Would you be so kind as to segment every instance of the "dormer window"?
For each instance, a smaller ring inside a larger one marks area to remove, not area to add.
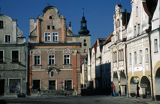
[[[3,29],[3,21],[0,21],[0,29]]]
[[[5,43],[10,43],[10,35],[5,35]]]

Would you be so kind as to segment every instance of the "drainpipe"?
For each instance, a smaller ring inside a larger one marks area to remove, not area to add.
[[[128,73],[127,60],[127,44],[125,42],[125,61],[126,73],[126,78],[127,82],[125,83],[127,83],[126,88],[127,88],[127,92],[125,93],[127,93],[127,97],[129,97],[129,93],[128,80]]]
[[[26,80],[25,78],[26,82],[26,95],[28,92],[28,41],[27,41],[25,46],[26,48],[25,47],[26,51],[25,49],[26,53],[26,57],[25,55],[26,59]]]
[[[149,41],[149,46],[150,50],[149,48],[150,58],[150,62],[151,76],[151,86],[152,90],[151,88],[152,94],[152,100],[155,100],[154,94],[153,81],[153,74],[152,61],[152,54],[151,47],[152,49],[151,44],[151,18],[150,20],[150,24],[149,22],[150,26],[148,33]]]

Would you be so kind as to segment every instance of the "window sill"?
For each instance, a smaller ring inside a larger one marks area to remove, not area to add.
[[[43,66],[41,65],[35,65],[35,64],[32,66]]]
[[[56,66],[56,64],[48,64],[48,66]]]
[[[71,66],[73,64],[62,64],[65,66]]]
[[[159,52],[157,51],[154,52],[155,54]]]

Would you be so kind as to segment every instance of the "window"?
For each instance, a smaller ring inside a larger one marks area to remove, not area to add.
[[[1,52],[0,50],[0,63],[3,63],[3,55],[4,55],[2,50]]]
[[[52,26],[52,29],[55,29],[55,26]]]
[[[131,66],[132,62],[132,55],[133,54],[129,53],[129,63]]]
[[[140,24],[138,24],[138,35],[140,35]]]
[[[114,52],[114,59],[116,63],[117,61],[117,52]]]
[[[50,73],[50,77],[53,77],[54,76],[54,72],[52,70]]]
[[[48,24],[47,29],[50,30],[50,26]]]
[[[12,93],[19,93],[21,89],[21,82],[20,84],[21,80],[19,79],[9,79],[9,92]]]
[[[117,19],[116,24],[116,28],[119,28],[120,27],[120,23],[119,19]]]
[[[83,46],[87,46],[86,39],[84,39],[84,43]]]
[[[137,54],[138,53],[134,52],[134,63],[136,66],[137,62]]]
[[[113,52],[113,63],[116,63],[117,61],[117,52],[115,52],[117,51]]]
[[[136,26],[134,26],[134,36],[136,36],[137,35],[136,30]]]
[[[56,81],[54,80],[49,80],[49,90],[56,90]]]
[[[37,89],[35,90],[40,90],[40,80],[33,80],[32,83],[33,81],[33,85],[32,89],[34,90]]]
[[[15,63],[19,62],[19,55],[18,51],[12,51],[12,62],[17,62]]]
[[[72,80],[65,80],[65,84],[64,87],[65,85],[65,90],[71,90],[72,88]]]
[[[3,29],[3,21],[0,21],[0,29]]]
[[[49,19],[52,19],[52,16],[49,16]]]
[[[66,65],[70,64],[70,55],[64,55],[64,64]]]
[[[136,6],[136,17],[138,17],[138,6]]]
[[[53,41],[53,42],[57,42],[58,40],[58,33],[57,32],[53,32],[53,39],[52,37]]]
[[[41,56],[38,55],[34,56],[34,65],[40,65],[40,57]]]
[[[147,47],[145,50],[145,62],[148,63],[149,62],[149,58],[148,49]]]
[[[158,40],[156,39],[154,39],[154,53],[157,53],[158,51]]]
[[[55,55],[49,55],[48,60],[49,58],[48,63],[50,65],[56,64],[55,63]]]
[[[118,55],[119,61],[123,61],[124,60],[124,56],[123,49],[119,50],[119,57]]]
[[[143,57],[142,56],[142,50],[139,50],[139,64],[142,64]]]
[[[5,43],[10,43],[10,35],[5,35]]]
[[[50,42],[51,41],[51,37],[50,33],[45,33],[45,42]]]

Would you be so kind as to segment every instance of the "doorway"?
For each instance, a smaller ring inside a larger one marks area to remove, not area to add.
[[[0,96],[4,95],[4,89],[5,91],[4,87],[5,85],[5,80],[4,79],[0,79]]]

